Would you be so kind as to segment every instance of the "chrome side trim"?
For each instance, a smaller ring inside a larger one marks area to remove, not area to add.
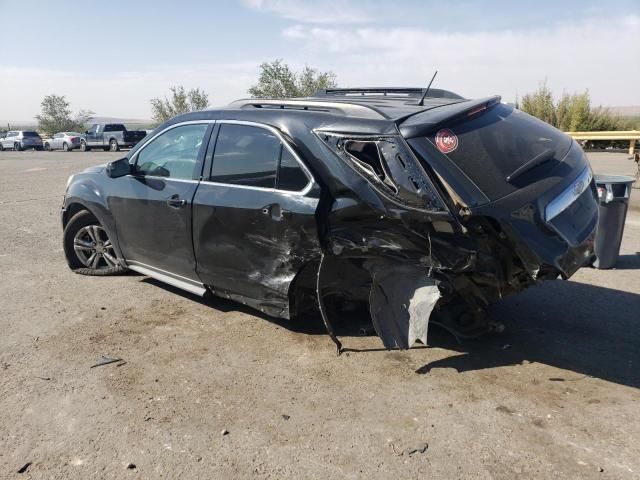
[[[126,261],[128,268],[139,273],[143,274],[155,279],[197,295],[202,296],[206,293],[206,289],[202,283],[192,280],[182,276],[135,261]]]
[[[307,184],[301,191],[293,191],[281,189],[231,184],[221,182],[203,181],[188,179],[181,179],[149,175],[145,175],[144,178],[149,178],[188,183],[201,183],[211,185],[245,189],[297,195],[304,196],[311,190],[315,183],[315,179],[308,168],[289,144],[278,129],[269,125],[251,121],[231,120],[194,120],[174,124],[164,129],[147,139],[146,136],[144,143],[129,160],[129,164],[136,164],[139,153],[153,140],[167,131],[180,126],[191,124],[203,124],[207,123],[232,124],[251,126],[267,130],[276,136],[290,153],[300,166],[308,180]],[[137,176],[129,174],[129,178]]]
[[[561,193],[550,202],[549,202],[545,208],[545,221],[550,221],[565,210],[588,188],[593,178],[590,167],[586,167],[574,181]]]
[[[168,177],[157,176],[151,175],[141,175],[139,176],[131,174],[128,174],[127,177],[140,178],[144,178],[155,179],[165,181],[171,181],[183,183],[190,183],[197,184],[201,182],[199,180],[189,179],[183,179]]]

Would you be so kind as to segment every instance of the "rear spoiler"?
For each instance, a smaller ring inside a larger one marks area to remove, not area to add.
[[[474,115],[491,107],[497,104],[501,101],[501,96],[497,95],[481,99],[464,101],[451,104],[438,106],[396,119],[395,121],[401,134],[405,138],[412,138],[420,136],[424,136],[434,131],[445,122],[451,122]]]

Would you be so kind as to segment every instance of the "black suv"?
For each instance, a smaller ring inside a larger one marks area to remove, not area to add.
[[[500,96],[471,101],[446,90],[424,91],[424,89],[338,89],[323,91],[310,98],[238,100],[225,109],[194,112],[175,117],[156,129],[124,158],[70,177],[63,204],[64,250],[70,268],[79,273],[105,276],[131,269],[200,295],[211,293],[236,300],[272,316],[289,318],[309,309],[319,311],[331,336],[341,348],[331,324],[346,313],[365,309],[386,348],[409,348],[417,339],[426,344],[428,322],[436,322],[460,336],[473,336],[496,327],[486,313],[490,302],[546,279],[567,278],[592,259],[597,215],[596,192],[589,163],[577,143],[553,127],[500,102]]]

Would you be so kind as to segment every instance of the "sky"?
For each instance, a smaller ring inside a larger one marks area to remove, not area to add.
[[[247,89],[257,81],[260,63],[281,58],[296,70],[306,66],[335,72],[339,86],[426,86],[436,68],[439,72],[433,87],[446,88],[469,98],[500,94],[506,102],[533,90],[544,80],[555,94],[589,90],[593,103],[609,106],[640,105],[640,0],[594,1],[587,0],[485,1],[453,1],[261,0],[217,1],[111,0],[107,2],[0,0],[0,12],[18,9],[25,13],[21,22],[2,22],[0,33],[0,122],[33,120],[45,94],[65,95],[74,110],[87,109],[101,116],[140,119],[150,119],[150,98],[167,95],[172,84],[204,89],[214,107],[247,96]]]

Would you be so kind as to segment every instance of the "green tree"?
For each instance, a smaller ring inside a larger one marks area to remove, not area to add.
[[[630,124],[617,117],[613,116],[605,107],[592,107],[588,90],[582,93],[571,94],[564,92],[556,104],[552,95],[546,84],[546,79],[534,93],[525,95],[520,103],[516,107],[564,131],[596,131],[619,130],[629,128]]]
[[[297,73],[292,70],[281,58],[271,62],[265,62],[260,65],[260,75],[257,84],[251,87],[248,92],[253,98],[288,98],[309,96],[319,90],[336,87],[336,76],[332,71],[322,72],[308,66],[305,66],[301,72]]]
[[[201,110],[209,106],[209,102],[208,95],[203,91],[199,89],[192,89],[186,92],[183,86],[174,86],[170,88],[171,92],[171,97],[162,99],[156,97],[150,100],[152,111],[152,118],[157,125],[177,115],[194,111]]]
[[[38,129],[45,133],[52,134],[65,131],[84,131],[86,125],[90,120],[94,113],[87,110],[81,110],[72,117],[72,113],[70,105],[65,96],[52,94],[44,97],[41,103],[41,113],[35,117],[38,121]]]
[[[538,118],[550,124],[555,125],[556,123],[556,113],[552,94],[548,87],[547,87],[546,78],[545,81],[540,84],[538,90],[533,93],[524,95],[520,103],[520,109],[525,112]]]

